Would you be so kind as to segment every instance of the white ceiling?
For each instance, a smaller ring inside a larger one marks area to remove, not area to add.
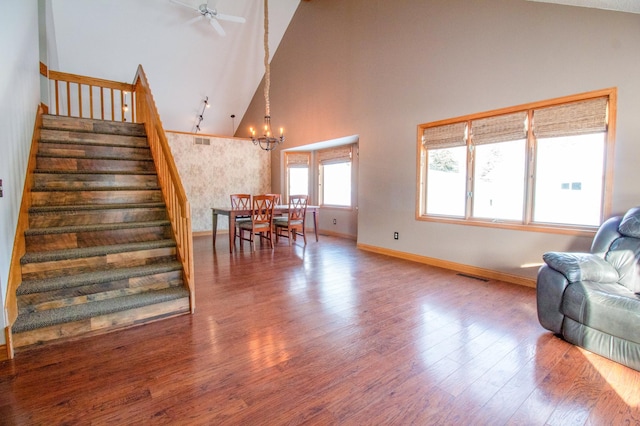
[[[187,25],[197,12],[166,0],[51,0],[51,10],[55,35],[55,52],[59,71],[131,83],[138,64],[142,64],[149,80],[165,129],[190,132],[195,131],[196,120],[202,109],[204,97],[208,96],[211,107],[205,111],[201,129],[201,133],[225,136],[233,135],[243,116],[264,74],[263,25],[263,0],[209,0],[209,5],[217,8],[219,12],[246,18],[246,23],[242,24],[220,21],[227,35],[220,37],[206,20]],[[271,0],[269,4],[270,20],[269,42],[272,58],[301,0]],[[529,0],[534,1],[600,8],[640,13],[640,0]],[[179,0],[196,7],[206,0]]]
[[[187,21],[198,15],[192,10],[166,0],[52,0],[52,14],[59,71],[132,83],[138,64],[142,64],[151,86],[165,129],[190,132],[195,130],[196,119],[202,110],[204,97],[208,96],[211,107],[205,111],[201,129],[202,134],[232,135],[243,116],[264,74],[263,0],[210,0],[210,6],[216,6],[219,12],[246,18],[245,24],[220,21],[226,33],[225,37],[220,37],[205,19],[188,25]],[[269,4],[269,43],[272,58],[300,0],[271,0]],[[206,0],[179,0],[197,7]]]

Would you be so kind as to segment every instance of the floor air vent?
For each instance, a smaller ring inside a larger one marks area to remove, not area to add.
[[[485,282],[488,282],[489,280],[484,278],[475,276],[462,273],[457,273],[456,275],[463,277],[469,278]]]

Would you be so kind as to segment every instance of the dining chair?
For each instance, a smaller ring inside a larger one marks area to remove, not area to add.
[[[289,245],[295,240],[297,235],[302,235],[305,246],[307,242],[306,240],[305,223],[306,212],[308,201],[308,195],[290,195],[289,200],[288,215],[274,219],[274,224],[277,242],[280,236],[289,238]],[[286,234],[282,233],[286,230]]]
[[[231,210],[247,210],[251,209],[251,194],[230,194],[231,204]],[[238,228],[239,223],[246,222],[251,220],[251,215],[241,215],[235,217],[235,223],[229,225],[235,227],[235,231],[234,246],[235,244],[235,238],[239,239],[241,244],[241,231],[239,227]]]
[[[270,195],[253,195],[251,220],[238,223],[240,231],[240,240],[249,241],[252,251],[255,251],[255,238],[258,233],[261,239],[268,239],[272,249],[274,248],[273,235],[273,219],[274,197]],[[250,231],[249,239],[244,237],[244,231]]]

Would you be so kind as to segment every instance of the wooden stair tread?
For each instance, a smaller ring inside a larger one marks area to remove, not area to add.
[[[73,225],[56,227],[36,228],[30,228],[25,231],[25,236],[43,235],[84,232],[102,231],[128,229],[161,226],[170,226],[170,220],[160,220],[158,221],[130,222],[109,223],[86,225]]]
[[[85,132],[107,134],[118,135],[141,136],[146,136],[146,132],[143,124],[139,123],[107,121],[97,119],[73,117],[59,116],[44,114],[42,129],[65,130],[77,132]]]
[[[54,174],[58,175],[62,174],[83,175],[154,175],[158,174],[154,171],[140,170],[111,170],[107,171],[97,170],[68,170],[46,169],[37,169],[33,171],[36,174]]]
[[[76,259],[128,252],[133,251],[149,250],[159,248],[176,247],[175,241],[171,239],[160,240],[102,246],[97,246],[82,248],[64,249],[39,252],[27,252],[21,259],[21,264],[38,263],[72,259]]]
[[[162,189],[158,186],[141,186],[97,186],[75,187],[57,187],[35,186],[32,188],[32,192],[65,192],[110,191],[158,191]]]
[[[66,155],[51,153],[38,153],[36,157],[43,158],[52,158],[71,159],[94,160],[113,160],[122,161],[145,162],[152,162],[154,161],[152,157],[146,158],[123,158],[122,156],[112,155],[82,155],[64,154]]]
[[[72,288],[118,280],[179,270],[183,269],[180,262],[174,261],[134,267],[113,269],[107,272],[103,271],[90,272],[71,276],[65,276],[45,279],[31,280],[23,281],[17,290],[17,295],[24,295],[58,290]]]
[[[102,204],[85,204],[63,205],[57,205],[35,206],[30,207],[29,212],[31,214],[40,214],[62,212],[89,211],[95,210],[130,209],[161,208],[165,207],[164,202],[147,202],[145,203],[124,203]]]
[[[59,308],[28,313],[19,315],[12,327],[12,333],[18,333],[59,324],[76,321],[97,316],[128,310],[181,298],[189,298],[189,291],[183,287],[170,287],[165,289],[151,291],[115,298]]]

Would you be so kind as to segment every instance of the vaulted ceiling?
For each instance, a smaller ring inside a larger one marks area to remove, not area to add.
[[[263,0],[209,0],[209,5],[222,13],[245,17],[245,24],[220,21],[227,36],[221,37],[205,19],[189,23],[198,15],[196,11],[167,0],[51,0],[51,19],[53,26],[47,30],[55,39],[50,41],[55,47],[50,54],[56,57],[52,62],[61,71],[120,81],[131,82],[138,64],[142,64],[149,80],[164,126],[168,130],[192,132],[203,106],[203,101],[207,96],[212,107],[206,110],[201,125],[201,133],[228,136],[234,134],[264,74],[263,19]],[[277,52],[277,48],[301,0],[272,0],[269,4],[270,25],[269,44],[272,58]],[[530,0],[538,1],[640,13],[640,0]],[[207,0],[176,0],[196,7]]]
[[[58,70],[71,73],[119,81],[131,82],[140,63],[148,77],[165,129],[191,132],[202,109],[204,97],[208,97],[211,107],[207,109],[200,127],[203,133],[221,135],[233,135],[264,74],[263,0],[209,0],[209,7],[216,7],[219,13],[244,17],[247,23],[219,21],[227,35],[221,37],[206,19],[190,23],[199,12],[167,0],[51,0],[51,10],[57,59]],[[272,58],[300,0],[271,0],[269,4],[269,45]],[[196,7],[207,0],[178,0]]]

